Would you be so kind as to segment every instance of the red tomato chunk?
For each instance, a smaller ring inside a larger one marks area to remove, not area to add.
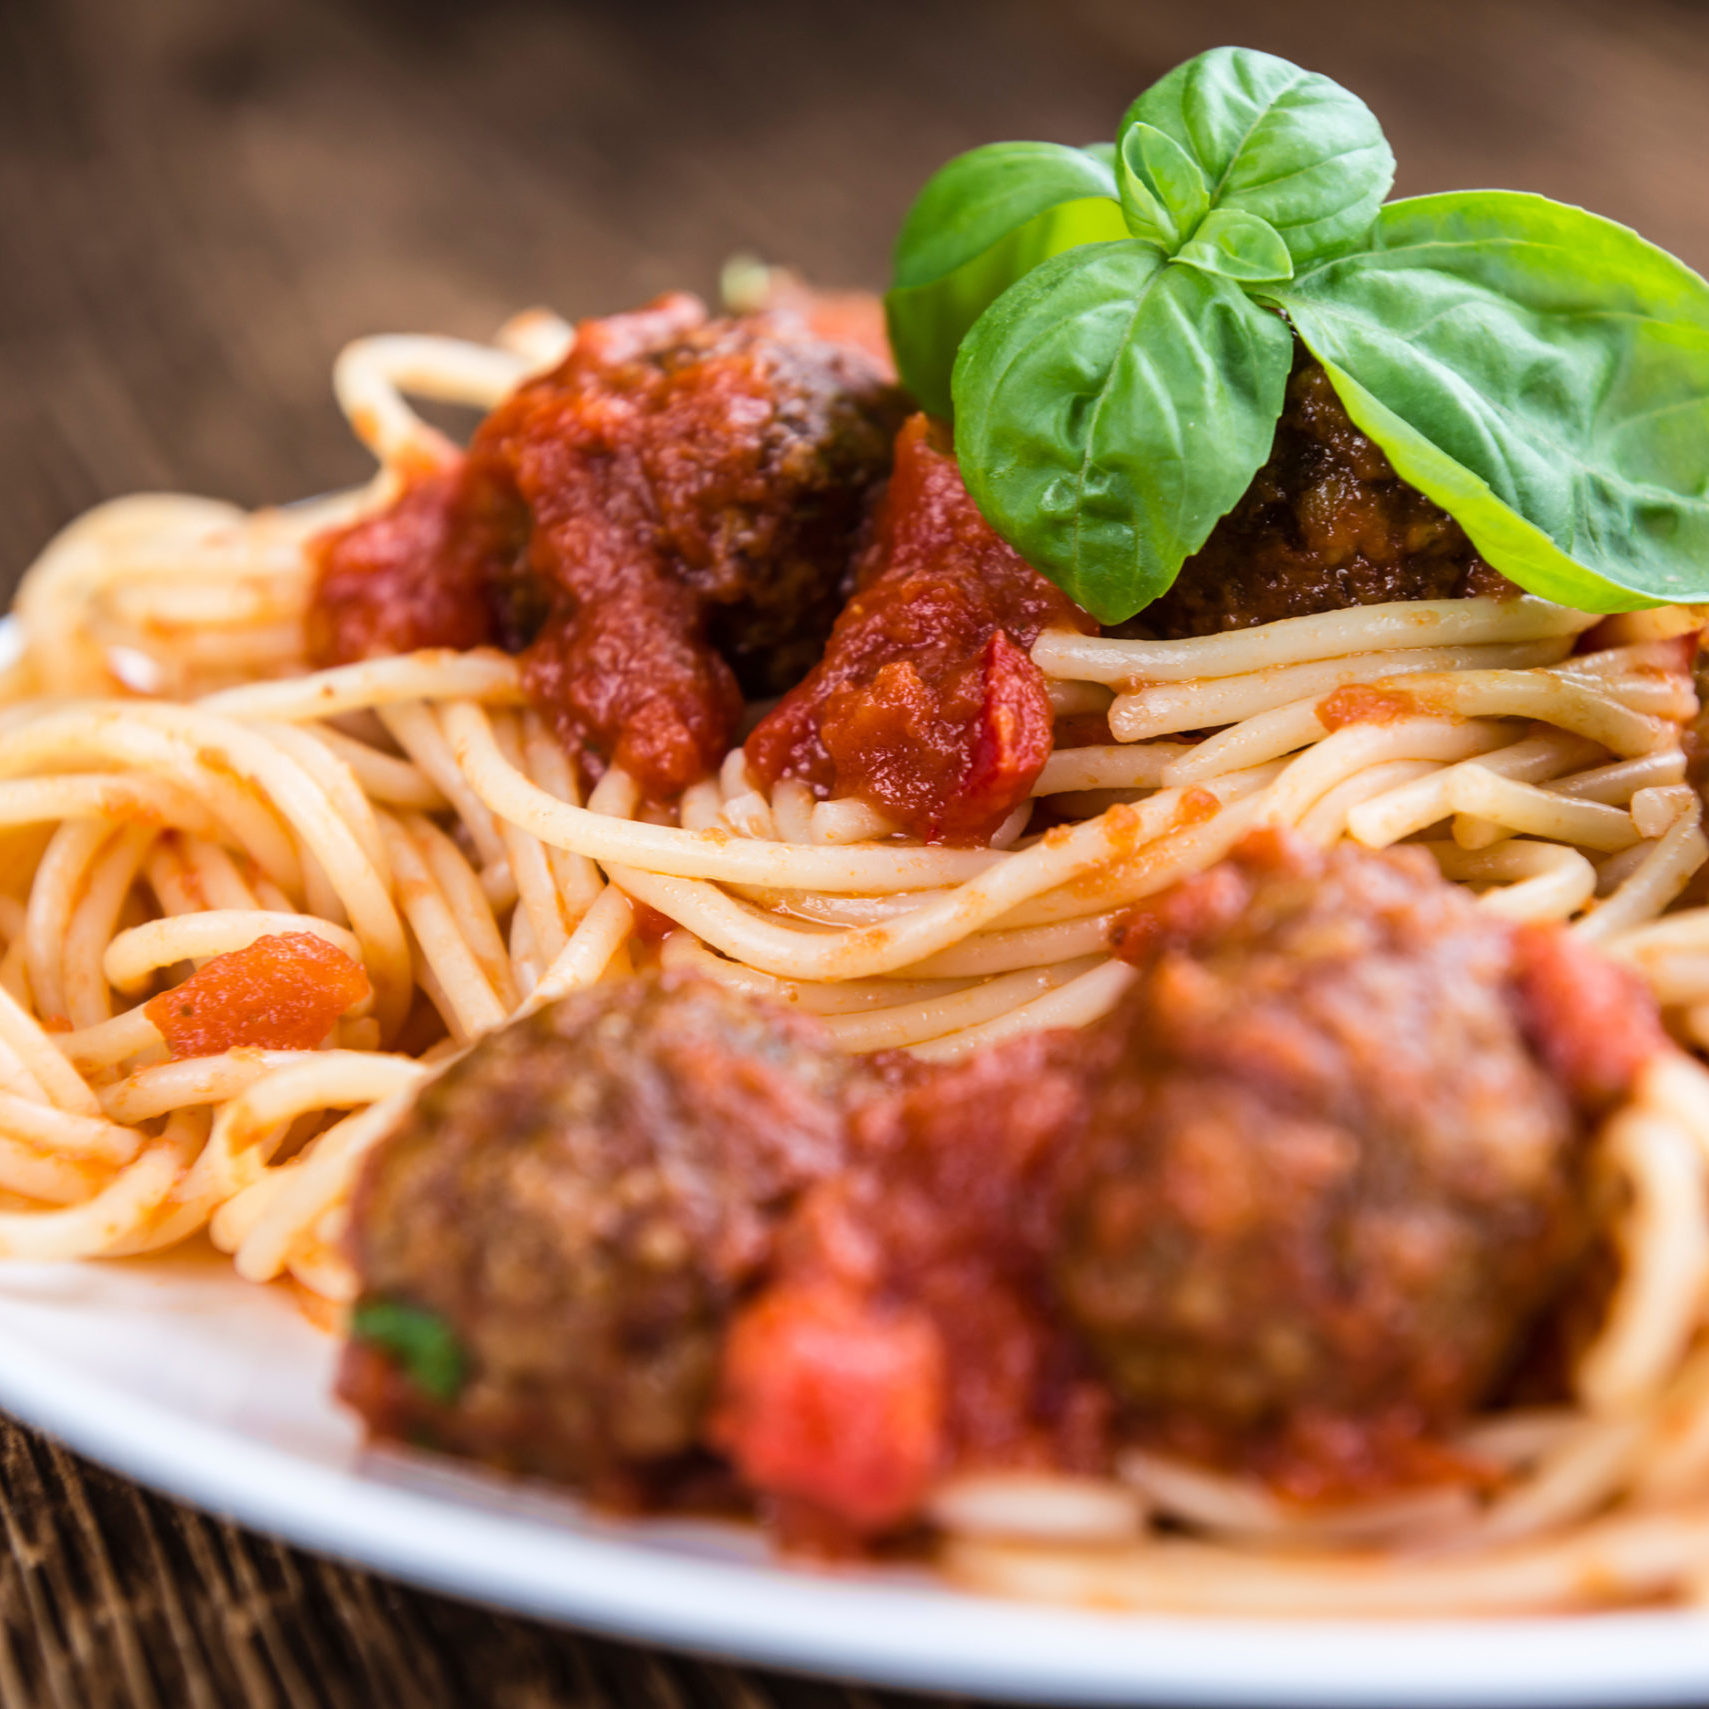
[[[144,1011],[162,1034],[174,1059],[217,1055],[232,1048],[311,1049],[318,1045],[341,1015],[372,994],[365,970],[343,951],[314,934],[293,932],[263,936],[247,947],[214,957],[179,985],[150,999]]]
[[[1052,748],[1052,711],[1045,682],[1027,651],[1047,625],[1093,631],[1094,623],[992,531],[971,500],[942,427],[917,414],[898,436],[894,471],[871,539],[856,566],[857,591],[839,616],[820,664],[754,731],[745,751],[768,785],[784,777],[804,778],[825,795],[858,797],[919,837],[954,843],[985,842],[1030,791]]]

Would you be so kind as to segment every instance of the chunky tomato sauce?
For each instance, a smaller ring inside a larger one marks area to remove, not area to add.
[[[1111,1401],[1049,1304],[1043,1278],[1050,1243],[1049,1188],[1063,1139],[1082,1121],[1086,1100],[1073,1035],[1045,1033],[944,1069],[903,1066],[898,1087],[853,1111],[851,1164],[844,1173],[814,1189],[797,1211],[773,1285],[736,1319],[726,1346],[722,1393],[709,1433],[746,1481],[780,1503],[780,1518],[822,1538],[826,1515],[866,1533],[887,1528],[916,1510],[928,1488],[951,1465],[1049,1465],[1091,1470],[1105,1459]]]
[[[1580,1103],[1596,1111],[1607,1110],[1628,1092],[1639,1068],[1667,1044],[1666,1035],[1640,975],[1597,953],[1572,934],[1549,925],[1525,924],[1515,930],[1517,981],[1530,1036],[1541,1057]]]
[[[877,364],[853,346],[823,341],[792,315],[712,321],[695,298],[677,293],[634,313],[583,323],[569,357],[554,371],[523,386],[488,417],[456,467],[418,480],[389,510],[323,541],[309,639],[317,662],[330,663],[427,646],[523,648],[527,686],[568,745],[593,763],[625,766],[654,797],[668,796],[712,770],[729,749],[747,692],[774,694],[802,676],[820,653],[869,491],[885,472],[899,405]]]
[[[310,617],[310,651],[319,662],[330,663],[428,648],[466,649],[493,642],[497,628],[486,594],[485,554],[458,547],[466,531],[461,515],[463,472],[461,467],[420,475],[388,509],[332,538],[322,549],[321,572]]]
[[[838,619],[820,664],[756,729],[747,743],[748,760],[768,784],[784,777],[804,778],[825,795],[859,797],[904,828],[929,840],[968,843],[985,840],[1028,794],[1051,751],[1052,714],[1045,682],[1027,651],[1046,625],[1094,630],[1093,622],[1001,539],[980,514],[966,490],[943,428],[921,415],[912,418],[897,440],[895,468],[870,542],[857,565],[857,590]]]
[[[144,1011],[165,1039],[173,1059],[212,1056],[234,1048],[311,1049],[318,1046],[341,1016],[372,993],[365,970],[337,947],[311,933],[286,933],[263,936],[247,947],[214,957],[179,985],[148,1000]]]

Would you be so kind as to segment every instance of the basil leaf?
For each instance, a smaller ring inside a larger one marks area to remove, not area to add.
[[[885,300],[889,337],[902,380],[927,412],[947,417],[951,411],[950,376],[956,350],[967,329],[1011,283],[1039,262],[1075,245],[1125,236],[1113,164],[1094,152],[1050,143],[1022,142],[987,145],[952,159],[931,178],[909,211],[895,248],[892,287]]]
[[[361,1299],[353,1310],[350,1331],[352,1338],[368,1342],[390,1355],[415,1385],[431,1397],[447,1404],[455,1400],[466,1378],[466,1357],[454,1332],[441,1316],[424,1308],[381,1297]]]
[[[1121,622],[1158,597],[1245,489],[1269,451],[1291,363],[1293,339],[1283,319],[1256,306],[1235,284],[1192,267],[1169,264],[1153,244],[1132,240],[1081,247],[1041,264],[998,299],[967,336],[955,366],[956,450],[970,491],[988,521],[1036,567],[1103,622]]]
[[[1277,231],[1258,216],[1225,207],[1212,210],[1175,258],[1180,262],[1244,285],[1273,284],[1291,279],[1294,267],[1285,242]]]
[[[1172,255],[1203,219],[1210,205],[1202,172],[1182,147],[1164,132],[1145,124],[1129,126],[1119,149],[1118,179],[1123,213],[1130,235],[1159,244]]]
[[[1393,181],[1394,159],[1377,119],[1360,99],[1326,77],[1307,72],[1283,59],[1246,49],[1218,47],[1174,69],[1138,98],[1124,118],[1120,140],[1130,126],[1145,123],[1168,133],[1195,159],[1204,174],[1212,206],[1256,214],[1280,233],[1297,269],[1344,252],[1362,241]]]
[[[1370,251],[1330,263],[1272,293],[1325,368],[1355,423],[1384,449],[1399,474],[1455,515],[1489,563],[1533,593],[1587,610],[1627,610],[1653,601],[1690,602],[1709,596],[1709,285],[1682,263],[1614,222],[1531,194],[1485,191],[1430,196],[1389,204],[1376,222]]]
[[[981,146],[954,158],[933,175],[910,208],[895,247],[893,283],[899,288],[913,288],[942,279],[1039,214],[1062,203],[1090,197],[1118,198],[1112,164],[1087,150],[1046,142],[1010,142]]]

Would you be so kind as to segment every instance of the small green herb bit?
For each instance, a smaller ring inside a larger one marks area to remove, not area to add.
[[[1395,164],[1375,116],[1338,84],[1264,53],[1220,47],[1173,70],[1132,104],[1111,147],[1002,143],[957,157],[928,182],[902,228],[887,311],[901,375],[929,411],[954,415],[956,449],[971,492],[988,519],[1030,561],[1105,623],[1125,620],[1163,593],[1268,456],[1296,334],[1320,361],[1354,422],[1383,448],[1400,474],[1456,516],[1489,563],[1532,592],[1593,611],[1709,598],[1709,286],[1687,267],[1614,222],[1534,196],[1484,191],[1385,203]]]
[[[453,1331],[441,1316],[424,1308],[382,1297],[362,1299],[352,1310],[351,1338],[366,1342],[388,1353],[421,1390],[440,1402],[453,1402],[461,1389],[467,1373],[466,1355]]]

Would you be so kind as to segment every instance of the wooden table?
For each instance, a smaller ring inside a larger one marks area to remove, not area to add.
[[[880,282],[897,217],[924,174],[954,150],[1001,136],[1107,136],[1126,101],[1175,60],[1224,39],[1271,48],[1341,77],[1372,100],[1398,149],[1402,191],[1490,183],[1542,190],[1626,219],[1702,268],[1709,257],[1709,13],[1695,0],[1413,0],[1404,8],[1352,0],[894,0],[834,7],[805,0],[459,4],[457,0],[7,0],[0,7],[0,575],[8,586],[55,527],[95,500],[137,488],[187,488],[252,503],[326,490],[365,472],[329,398],[327,367],[346,338],[385,329],[487,334],[510,309],[543,301],[573,315],[610,311],[673,285],[712,290],[721,260],[738,249],[794,263],[824,282]],[[0,1420],[0,1704],[98,1706],[719,1706],[900,1704],[908,1700],[664,1656],[473,1610],[287,1549],[143,1492]]]

